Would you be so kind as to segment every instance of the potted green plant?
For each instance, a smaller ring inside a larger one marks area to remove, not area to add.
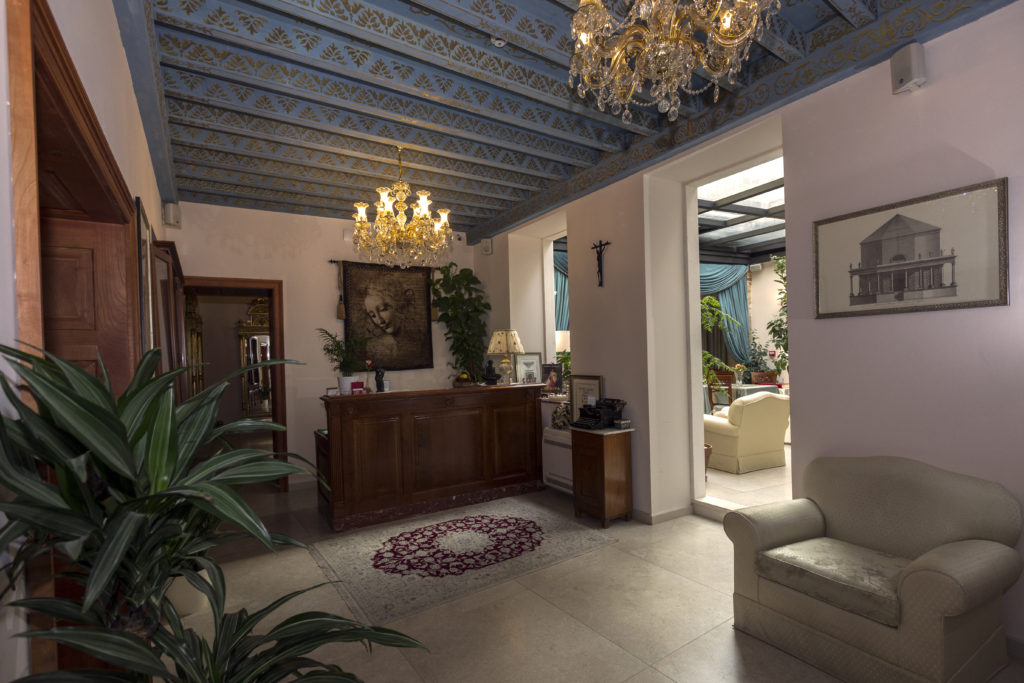
[[[331,364],[333,370],[339,374],[338,384],[340,393],[346,395],[351,394],[352,374],[366,370],[366,340],[353,333],[350,339],[344,340],[337,335],[323,328],[316,329],[321,337],[323,353]]]
[[[773,270],[776,277],[775,282],[780,285],[778,300],[780,305],[777,313],[767,324],[768,335],[775,349],[776,353],[773,362],[776,372],[781,375],[788,367],[788,306],[786,257],[771,255]]]
[[[750,374],[750,381],[755,384],[774,384],[777,380],[777,374],[770,362],[769,351],[765,345],[761,344],[758,340],[756,332],[751,335],[750,350],[748,364],[748,370]]]
[[[722,310],[721,305],[716,297],[709,295],[701,298],[700,302],[701,308],[701,325],[703,329],[710,332],[717,328],[724,330],[729,325],[738,325],[737,321]],[[709,396],[713,396],[713,392],[721,388],[721,383],[715,371],[732,374],[734,370],[723,361],[706,350],[702,349],[702,375],[709,391]]]
[[[438,275],[431,283],[433,306],[438,310],[438,321],[445,325],[445,337],[448,341],[457,381],[463,379],[472,382],[479,381],[483,374],[487,343],[486,317],[492,306],[485,300],[481,281],[470,268],[460,268],[456,263],[452,262],[438,268]]]
[[[221,571],[209,556],[210,549],[240,536],[252,536],[271,548],[294,540],[269,533],[260,519],[239,495],[237,487],[308,471],[260,449],[234,449],[225,437],[250,431],[284,429],[279,425],[249,418],[218,426],[216,417],[229,377],[176,405],[173,381],[185,368],[158,375],[159,349],[145,354],[125,392],[115,396],[100,359],[98,378],[54,356],[38,357],[10,347],[0,347],[37,407],[31,407],[4,375],[0,384],[16,416],[0,418],[0,479],[15,498],[0,502],[7,521],[0,529],[0,548],[19,542],[12,558],[2,567],[12,587],[31,560],[44,553],[54,553],[62,580],[80,586],[79,597],[29,598],[12,604],[76,625],[33,631],[29,637],[54,639],[124,670],[119,672],[68,671],[31,677],[33,681],[148,680],[149,675],[172,680],[249,680],[216,676],[210,667],[214,657],[210,645],[176,625],[167,591],[172,580],[181,576],[208,597],[216,616],[221,617],[225,590]],[[258,679],[271,681],[321,665],[298,655],[311,651],[296,644],[275,652],[274,668]],[[333,640],[357,639],[389,645],[416,646],[414,639],[352,623],[342,632],[335,630]],[[301,615],[278,626],[277,636],[296,636],[313,643],[319,629],[330,620],[320,616]],[[280,600],[253,615],[224,615],[218,628],[240,638],[279,605]],[[235,643],[233,667],[261,666],[248,638]],[[164,671],[161,659],[173,658],[178,673]],[[241,369],[237,373],[288,361],[267,361]],[[238,529],[232,533],[221,528],[226,521]]]

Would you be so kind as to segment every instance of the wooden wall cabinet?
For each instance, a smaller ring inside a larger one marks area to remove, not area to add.
[[[323,397],[327,416],[327,435],[316,432],[317,467],[327,486],[319,486],[319,506],[335,531],[409,515],[492,499],[541,488],[539,396],[540,386],[515,385],[328,397]]]
[[[629,522],[632,517],[631,447],[632,430],[587,430],[572,428],[572,462],[574,505],[575,517],[585,512],[601,519],[604,528],[608,528],[610,520],[622,516]]]

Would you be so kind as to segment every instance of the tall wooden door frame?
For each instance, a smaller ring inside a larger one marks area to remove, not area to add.
[[[279,280],[269,280],[240,278],[193,276],[186,275],[184,279],[186,294],[213,295],[267,296],[269,300],[270,314],[270,330],[272,357],[280,359],[286,358],[284,339],[283,310],[283,282]],[[271,417],[274,422],[287,426],[285,365],[276,365],[271,368],[272,375],[271,390]],[[287,453],[287,430],[273,432],[273,448],[276,453]],[[288,491],[288,478],[284,477],[279,480],[280,491]]]

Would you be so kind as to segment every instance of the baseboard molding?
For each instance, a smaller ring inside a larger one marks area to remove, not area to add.
[[[694,514],[693,506],[691,505],[679,509],[653,515],[647,512],[634,510],[632,514],[634,520],[645,524],[652,525],[662,523],[677,518]]]
[[[1024,639],[1007,636],[1006,640],[1007,644],[1007,651],[1010,658],[1019,661],[1024,661]]]

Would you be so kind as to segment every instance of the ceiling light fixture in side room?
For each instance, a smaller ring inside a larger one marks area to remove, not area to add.
[[[631,121],[629,105],[654,106],[672,122],[677,118],[681,104],[679,91],[698,95],[714,84],[714,97],[717,102],[721,78],[732,84],[747,56],[752,42],[762,36],[780,7],[780,0],[635,0],[624,21],[620,21],[607,10],[601,0],[581,0],[572,21],[572,34],[575,41],[575,50],[570,63],[570,83],[581,97],[593,90],[601,112],[607,107],[614,116],[620,114],[624,123]],[[650,103],[635,96],[649,80]],[[703,87],[693,87],[691,83],[695,75],[708,80]]]
[[[437,209],[437,219],[432,216],[430,208],[429,192],[424,190],[417,191],[418,203],[412,206],[412,217],[407,216],[406,211],[410,207],[405,201],[411,192],[409,184],[402,179],[403,169],[401,159],[402,150],[399,146],[397,155],[398,163],[398,177],[390,187],[378,187],[379,199],[375,204],[376,214],[372,224],[366,214],[369,203],[355,202],[353,243],[356,253],[370,262],[397,267],[423,266],[434,267],[447,252],[452,240],[452,231],[448,221],[449,209]]]

